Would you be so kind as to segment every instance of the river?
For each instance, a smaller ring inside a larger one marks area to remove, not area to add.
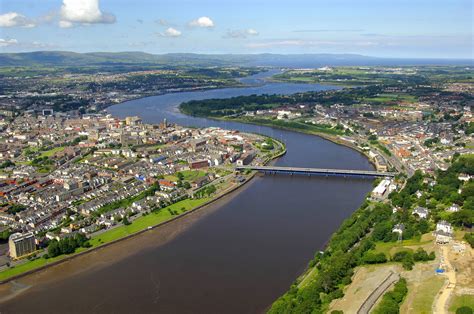
[[[163,227],[21,279],[0,289],[3,295],[24,289],[21,293],[0,304],[0,313],[38,312],[54,313],[260,313],[284,292],[304,269],[315,252],[322,249],[332,233],[362,202],[372,185],[371,180],[335,178],[286,176],[258,176],[240,190],[193,214]],[[323,90],[331,87],[310,84],[262,83],[267,73],[245,79],[246,84],[260,82],[260,86],[167,94],[129,101],[109,108],[109,112],[119,117],[138,115],[146,122],[159,123],[163,118],[182,125],[202,127],[213,126],[265,134],[281,140],[287,144],[288,153],[276,161],[276,165],[357,169],[373,169],[367,159],[358,152],[315,136],[258,126],[190,117],[179,113],[177,105],[184,101],[195,99],[217,98],[266,93],[288,94],[312,90]]]

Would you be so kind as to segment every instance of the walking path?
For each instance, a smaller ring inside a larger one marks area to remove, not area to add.
[[[450,263],[449,258],[449,247],[444,245],[440,247],[441,255],[441,262],[443,267],[445,271],[445,275],[448,279],[445,284],[440,291],[437,297],[434,302],[433,307],[433,313],[438,314],[443,314],[448,312],[447,310],[448,306],[448,302],[453,291],[456,285],[456,274],[454,269]]]

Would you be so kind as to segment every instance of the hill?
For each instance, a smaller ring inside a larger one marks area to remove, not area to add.
[[[280,54],[197,54],[187,53],[153,54],[142,52],[102,52],[80,53],[64,51],[38,51],[22,53],[0,53],[0,66],[96,66],[119,65],[135,65],[174,66],[231,66],[235,65],[246,66],[270,66],[300,68],[310,68],[323,66],[386,65],[400,66],[405,65],[461,65],[472,65],[474,60],[460,59],[399,59],[381,58],[352,54],[290,54],[286,55]]]

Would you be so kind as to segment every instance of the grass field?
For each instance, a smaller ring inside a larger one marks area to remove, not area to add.
[[[65,257],[63,256],[59,256],[54,258],[50,259],[39,258],[35,260],[31,261],[27,261],[26,263],[8,269],[1,272],[0,273],[0,280],[4,280],[11,277],[28,271],[34,269],[38,268],[61,259]]]
[[[184,180],[191,181],[192,181],[200,177],[202,177],[206,175],[206,173],[205,171],[197,170],[184,170],[186,171],[181,171],[184,177]]]
[[[63,259],[67,257],[67,255],[61,255],[53,258],[46,259],[41,257],[34,260],[25,262],[25,263],[6,270],[0,272],[0,281],[25,272],[36,269],[55,262]],[[76,249],[76,253],[82,252],[87,248],[81,248],[77,250]]]
[[[60,146],[47,151],[43,151],[40,155],[40,157],[49,157],[53,155],[58,152],[62,151],[67,147]]]
[[[474,295],[454,295],[451,301],[449,309],[450,312],[455,313],[458,308],[463,306],[467,306],[474,310]]]
[[[378,96],[374,97],[364,98],[363,101],[370,102],[375,102],[379,103],[388,102],[396,102],[401,101],[406,102],[413,103],[417,101],[417,98],[414,96],[406,94],[379,94]]]
[[[180,172],[183,174],[185,182],[186,181],[192,181],[200,177],[202,177],[207,174],[205,173],[207,172],[200,170],[186,170]],[[165,176],[165,179],[169,180],[173,182],[174,182],[178,181],[178,177],[175,175],[167,175],[169,176]]]
[[[374,251],[378,253],[381,252],[385,253],[387,257],[388,257],[399,251],[408,249],[415,250],[420,246],[427,244],[433,243],[432,235],[427,234],[419,238],[415,238],[407,240],[403,240],[401,243],[397,242],[377,242],[376,247]]]
[[[167,209],[181,213],[203,204],[212,198],[204,198],[202,199],[188,199],[180,201],[164,208],[157,212],[144,216],[142,216],[136,219],[128,226],[123,225],[105,232],[92,238],[90,242],[93,247],[121,238],[140,231],[146,229],[147,227],[155,225],[175,217]]]
[[[415,286],[413,283],[409,283],[408,288],[408,293],[407,297],[401,307],[401,312],[409,313],[426,314],[432,313],[432,307],[435,297],[438,293],[443,285],[445,281],[444,277],[434,276],[424,281],[420,284]]]

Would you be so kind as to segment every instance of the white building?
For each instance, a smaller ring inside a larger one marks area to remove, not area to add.
[[[392,232],[402,234],[404,230],[404,224],[403,224],[399,223],[401,224],[396,224],[392,230]]]
[[[453,230],[451,224],[446,221],[442,220],[443,221],[439,221],[436,226],[436,232],[437,232],[441,231],[445,233],[452,234]]]
[[[389,185],[390,187],[391,181],[390,179],[384,179],[376,186],[372,192],[372,197],[377,198],[383,198],[384,195],[387,194],[388,189]]]
[[[458,212],[460,210],[460,206],[456,204],[452,204],[451,206],[446,209],[449,212]]]
[[[469,181],[472,177],[471,175],[467,174],[459,174],[458,179],[462,181]]]
[[[425,219],[428,217],[429,211],[427,208],[421,207],[417,207],[413,210],[412,214],[415,215],[415,214],[419,216],[420,218]]]

